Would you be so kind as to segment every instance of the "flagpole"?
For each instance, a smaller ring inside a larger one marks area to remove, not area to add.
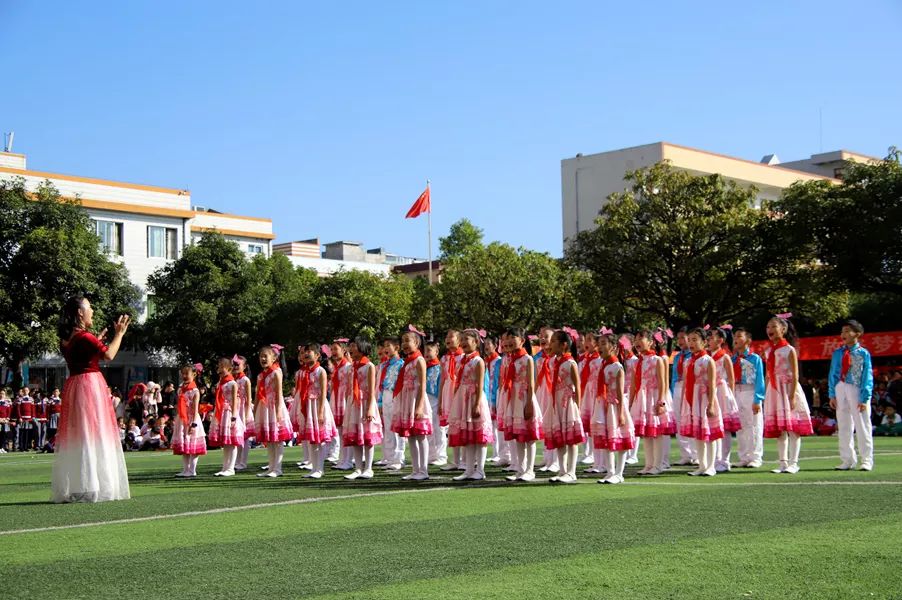
[[[426,185],[430,200],[429,204],[429,208],[427,212],[428,232],[428,274],[430,287],[433,283],[432,253],[431,240],[431,197],[430,182],[427,178]]]

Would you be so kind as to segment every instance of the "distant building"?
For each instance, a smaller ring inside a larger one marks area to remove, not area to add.
[[[361,242],[349,241],[337,241],[322,245],[317,237],[312,239],[283,243],[273,245],[273,252],[286,255],[295,266],[313,269],[321,276],[326,277],[342,270],[361,270],[380,275],[388,275],[399,265],[411,265],[421,260],[386,252],[383,248],[365,249]]]
[[[112,259],[121,263],[127,268],[131,282],[140,288],[142,295],[142,307],[138,321],[144,321],[153,309],[153,297],[146,294],[147,278],[154,271],[181,256],[184,247],[198,239],[204,231],[216,230],[239,245],[248,255],[271,255],[272,223],[270,218],[239,216],[192,205],[190,192],[186,190],[30,170],[26,167],[26,155],[0,151],[0,179],[24,178],[27,189],[33,190],[48,179],[64,197],[78,199],[90,217],[102,247]],[[147,354],[125,350],[104,370],[110,385],[123,387],[158,376],[159,370],[149,366]],[[61,357],[49,356],[30,365],[29,374],[32,381],[43,388],[61,386],[65,376],[65,364]]]
[[[698,175],[719,174],[744,186],[755,186],[758,191],[758,201],[778,198],[783,190],[796,181],[826,180],[838,182],[849,161],[864,162],[879,160],[872,157],[843,150],[813,155],[808,159],[781,163],[776,154],[769,154],[758,162],[664,142],[643,145],[589,155],[579,155],[561,161],[563,243],[565,248],[578,232],[594,228],[595,219],[610,194],[623,191],[627,186],[624,177],[626,172],[653,165],[666,160],[674,167]]]

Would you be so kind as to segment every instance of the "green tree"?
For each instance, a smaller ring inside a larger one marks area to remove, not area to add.
[[[802,244],[776,234],[780,227],[779,219],[770,212],[755,207],[756,189],[742,187],[717,175],[697,176],[661,163],[626,174],[631,186],[625,192],[612,194],[596,219],[596,229],[579,233],[566,250],[565,257],[570,264],[590,272],[607,306],[639,322],[650,320],[674,325],[708,323],[716,324],[743,318],[762,310],[795,310],[823,323],[835,319],[847,310],[847,297],[842,293],[831,293],[820,275],[809,268],[814,258]]]
[[[770,205],[770,209],[783,216],[778,234],[808,248],[819,260],[811,266],[830,281],[832,286],[859,292],[890,293],[902,296],[902,168],[899,151],[893,147],[885,160],[874,163],[851,163],[845,171],[842,183],[838,186],[825,181],[797,183],[786,190],[780,199]]]
[[[456,257],[462,256],[473,250],[483,246],[483,229],[476,227],[469,219],[464,218],[454,223],[450,228],[448,236],[439,238],[440,260],[444,261]]]
[[[48,181],[32,193],[28,192],[22,177],[0,182],[0,355],[5,365],[16,371],[14,386],[21,385],[19,366],[25,359],[58,350],[57,326],[64,301],[71,295],[83,294],[89,297],[95,310],[94,321],[96,329],[101,330],[112,322],[117,314],[136,314],[140,294],[138,289],[129,283],[127,271],[122,265],[112,262],[101,249],[87,214],[77,201],[64,199]]]

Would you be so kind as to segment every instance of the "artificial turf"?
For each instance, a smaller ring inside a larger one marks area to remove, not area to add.
[[[293,467],[300,450],[287,449],[285,478],[255,478],[254,468],[265,463],[264,451],[252,451],[250,471],[227,479],[213,478],[221,457],[217,451],[201,459],[197,480],[174,479],[181,462],[167,453],[127,454],[133,499],[99,504],[54,505],[47,503],[52,456],[27,454],[0,455],[0,598],[124,598],[138,595],[165,598],[562,598],[902,598],[902,438],[877,438],[875,471],[836,472],[836,438],[805,438],[801,473],[777,476],[764,469],[740,469],[712,478],[688,478],[684,466],[650,479],[631,475],[637,468],[627,469],[627,484],[602,487],[586,474],[577,485],[505,484],[498,468],[489,468],[487,482],[457,483],[445,472],[426,482],[401,482],[399,474],[379,473],[374,480],[347,482],[334,470],[318,481],[306,479]],[[26,533],[17,530],[133,519],[145,520]],[[775,449],[768,441],[765,458],[774,459]]]

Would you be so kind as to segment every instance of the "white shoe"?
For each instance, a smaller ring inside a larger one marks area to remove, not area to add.
[[[648,468],[646,467],[636,473],[638,475],[645,475],[649,473]]]
[[[218,477],[222,476],[223,472],[224,471],[222,471],[214,473],[214,477]]]
[[[551,476],[547,481],[551,483],[555,483],[559,482],[560,478],[560,476]]]
[[[703,471],[696,469],[698,470],[691,471],[687,473],[687,475],[692,476],[699,476],[703,474]]]
[[[615,475],[611,475],[610,477],[603,479],[598,480],[598,483],[605,484],[616,484],[623,483],[624,479],[622,477]]]
[[[260,469],[262,471],[267,471],[269,470],[269,466],[267,465],[263,465],[265,466],[261,466]]]
[[[414,476],[414,473],[412,473],[401,477],[401,480],[412,480]]]
[[[487,462],[497,465],[501,462],[501,458],[498,456],[494,456],[496,457],[489,458]]]
[[[561,470],[560,469],[559,465],[555,464],[550,465],[547,470],[549,472],[557,473]]]
[[[628,458],[625,462],[630,465],[637,464],[639,461],[639,459],[637,458]]]
[[[421,481],[430,479],[430,476],[426,473],[416,473],[411,476],[411,480],[417,481]]]
[[[322,478],[324,472],[320,471],[313,471],[307,476],[314,479],[318,479]]]
[[[224,477],[230,477],[235,475],[235,471],[233,470],[225,470],[227,471],[222,471],[219,475],[219,476]]]
[[[569,473],[566,473],[558,478],[558,483],[571,484],[577,483],[577,478]]]
[[[543,465],[537,470],[540,472],[546,472],[549,470],[548,467],[549,466]]]
[[[264,472],[262,473],[257,473],[256,476],[259,477],[266,477],[270,474],[265,472]]]
[[[382,459],[380,459],[374,462],[374,466],[384,466],[388,464],[386,460]]]
[[[728,472],[730,471],[730,467],[722,464],[715,466],[715,470],[717,473]]]
[[[362,472],[356,469],[349,474],[344,476],[345,479],[350,480],[354,480],[362,476]]]
[[[383,470],[390,471],[399,471],[403,469],[403,464],[399,463],[391,463],[393,464],[386,465]]]
[[[596,468],[594,466],[590,468],[589,468],[584,471],[584,473],[589,474],[599,474],[600,470]]]
[[[518,476],[519,481],[525,481],[527,482],[535,480],[535,474],[533,471],[529,471]]]
[[[794,474],[798,473],[800,469],[798,465],[788,465],[784,471],[785,473]]]
[[[509,475],[505,477],[506,480],[511,482],[516,481],[519,479],[519,475],[517,474],[512,474],[514,475]]]
[[[586,455],[581,461],[580,460],[581,464],[593,464],[594,462],[594,456],[590,455]]]
[[[373,470],[369,469],[362,472],[359,477],[363,479],[372,479],[374,476]]]
[[[843,463],[833,468],[835,469],[833,470],[842,471],[846,471],[854,469],[854,464]]]
[[[687,458],[688,459],[682,459],[676,463],[674,463],[678,466],[688,466],[692,464],[692,460]]]
[[[871,471],[873,470],[873,466],[869,464],[862,464],[862,465],[859,470],[862,471]]]
[[[443,466],[447,464],[447,460],[445,459],[436,459],[429,462],[430,466],[439,466],[439,467]]]
[[[777,468],[771,470],[771,473],[779,474],[781,473],[788,472],[785,470],[789,467],[778,466]]]
[[[461,481],[466,480],[471,478],[472,474],[471,472],[466,471],[462,474],[451,478],[453,479],[451,480],[457,481]]]
[[[749,468],[760,468],[764,464],[760,461],[750,461],[746,466]]]
[[[477,471],[467,478],[469,480],[476,480],[476,481],[485,479],[485,475],[483,472]]]
[[[442,471],[453,471],[458,470],[458,466],[455,464],[451,463],[447,463],[440,467],[441,472]]]
[[[277,471],[274,471],[267,473],[266,476],[272,478],[276,478],[282,476],[282,473]]]
[[[749,461],[743,460],[737,464],[737,467],[743,468],[747,468],[749,465]]]
[[[188,477],[188,474],[184,472],[181,472],[174,475],[175,477],[180,478]]]
[[[508,465],[510,466],[505,466],[502,470],[502,471],[507,472],[512,472],[516,473],[518,470],[517,466],[512,465]]]
[[[657,468],[652,468],[645,474],[648,475],[655,476],[659,475],[663,472],[661,469]]]

